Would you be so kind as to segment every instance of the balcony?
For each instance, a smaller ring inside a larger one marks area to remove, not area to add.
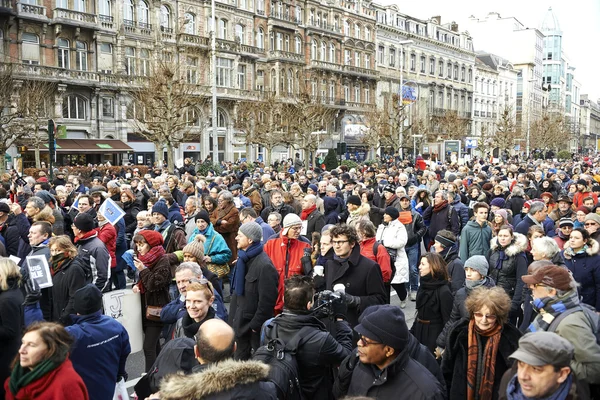
[[[309,29],[314,29],[327,32],[329,33],[333,33],[338,35],[342,35],[341,27],[337,27],[333,25],[328,24],[324,22],[320,22],[320,23],[313,21],[309,21],[307,25],[308,30]]]
[[[64,81],[69,83],[73,82],[82,83],[88,85],[93,85],[93,83],[99,81],[99,75],[97,72],[89,71],[80,71],[46,66],[26,64],[18,64],[1,64],[0,70],[10,66],[15,77],[24,77],[28,78],[35,77],[39,77],[47,80],[60,82]]]
[[[265,11],[263,10],[256,10],[256,14],[261,16],[265,16]]]
[[[175,40],[175,36],[173,32],[173,29],[168,27],[162,26],[160,26],[161,36],[162,41],[170,42],[174,42]]]
[[[0,13],[2,14],[6,14],[15,15],[15,13],[12,7],[12,5],[11,0],[0,0]]]
[[[78,11],[60,8],[55,8],[53,11],[53,18],[56,23],[60,23],[77,26],[84,26],[93,29],[98,29],[97,19],[97,15]]]
[[[115,29],[114,18],[111,16],[103,15],[99,15],[98,18],[100,25],[103,29],[107,29],[111,30]]]
[[[379,71],[348,65],[344,65],[342,70],[346,73],[362,77],[373,78],[377,78],[379,75]]]
[[[207,48],[210,47],[210,41],[208,37],[204,37],[185,33],[179,34],[179,43],[185,45],[195,47]]]
[[[123,23],[124,27],[124,31],[126,35],[150,36],[152,33],[152,25],[144,22],[138,22],[131,20],[124,20]]]
[[[346,101],[345,103],[348,108],[352,108],[369,109],[373,108],[376,106],[373,104],[368,103],[354,102]]]
[[[217,96],[223,98],[228,98],[241,100],[246,99],[260,99],[260,92],[252,90],[247,90],[234,88],[224,87],[217,87]]]
[[[272,10],[269,15],[269,24],[274,25],[288,29],[295,30],[298,24],[298,20],[294,16],[287,13],[274,11]]]
[[[278,50],[270,50],[267,57],[271,60],[279,60],[283,61],[300,63],[304,63],[304,54],[298,54],[290,52]]]
[[[337,64],[323,61],[315,60],[311,60],[310,63],[311,68],[325,70],[329,71],[342,72],[344,66],[340,64]]]
[[[19,17],[29,19],[46,22],[48,22],[48,18],[46,15],[46,8],[43,6],[29,4],[17,2],[17,13]],[[7,1],[10,5],[10,0],[2,0]]]

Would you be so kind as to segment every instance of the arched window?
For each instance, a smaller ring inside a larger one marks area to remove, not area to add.
[[[198,110],[194,107],[193,108],[189,108],[186,112],[186,121],[188,126],[191,126],[198,127],[201,125],[200,114]]]
[[[320,60],[322,61],[326,61],[327,50],[326,49],[326,44],[324,41],[322,42],[321,43]]]
[[[302,54],[302,41],[300,37],[296,36],[295,39],[295,50],[296,54]]]
[[[111,4],[111,0],[99,0],[99,14],[105,16],[110,16],[112,15]]]
[[[343,33],[347,36],[351,35],[350,34],[350,25],[348,21],[346,20],[344,20],[343,25],[344,28]]]
[[[259,49],[264,49],[264,30],[261,28],[259,28],[256,37],[256,47],[261,48]]]
[[[134,5],[132,0],[124,0],[123,13],[124,13],[123,17],[125,21],[134,21]]]
[[[365,27],[365,40],[367,41],[371,41],[371,31],[369,27]]]
[[[272,69],[271,72],[270,76],[271,82],[270,89],[272,92],[276,92],[277,88],[277,80],[276,73],[275,69]]]
[[[225,112],[221,109],[218,109],[217,112],[217,127],[220,128],[226,128],[227,126],[227,116]]]
[[[185,32],[189,34],[195,34],[196,32],[196,18],[194,14],[190,13],[186,13],[184,14],[185,26]]]
[[[293,73],[291,69],[289,69],[287,75],[287,93],[292,95],[294,87],[293,77]]]
[[[170,8],[165,5],[161,5],[160,10],[160,24],[161,28],[167,29],[171,29],[170,18]]]
[[[334,43],[330,43],[329,46],[329,62],[334,63],[336,62],[335,51],[335,47]]]
[[[354,33],[355,37],[360,39],[361,37],[361,29],[360,25],[356,24],[354,26]]]
[[[69,51],[70,45],[67,39],[60,38],[57,40],[58,50],[57,48],[58,55],[57,59],[58,63],[58,67],[61,68],[68,69],[70,64],[69,61]]]
[[[86,43],[81,41],[77,41],[76,44],[76,69],[82,71],[87,71],[87,45]]]
[[[317,44],[316,40],[313,40],[311,46],[311,59],[313,60],[317,60]]]
[[[70,95],[63,100],[63,118],[70,119],[75,119],[86,120],[86,113],[87,101],[83,97],[75,95]]]
[[[228,21],[225,19],[219,19],[218,24],[218,32],[217,37],[221,39],[227,39],[227,29]]]
[[[139,0],[138,5],[138,23],[145,24],[149,24],[149,8],[147,3],[143,0]]]
[[[135,55],[136,57],[136,49],[133,47],[125,47],[125,70],[126,74],[130,76],[136,74],[136,60]]]
[[[245,39],[245,27],[240,24],[236,24],[235,29],[235,39],[239,41],[239,43],[244,44],[246,44]]]

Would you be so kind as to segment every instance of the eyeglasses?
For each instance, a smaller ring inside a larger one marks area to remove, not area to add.
[[[203,277],[204,278],[199,279],[195,278],[189,280],[189,283],[198,283],[207,287],[212,296],[214,293],[212,287],[212,286],[208,280]]]
[[[341,244],[347,243],[350,241],[348,240],[332,240],[331,243],[334,246],[343,245]]]
[[[595,222],[587,222],[589,223],[585,223],[584,226],[596,226],[599,224]]]
[[[486,319],[490,321],[494,321],[497,319],[497,315],[485,314],[479,312],[475,312],[474,315],[476,318],[481,319],[485,318]]]
[[[368,340],[363,335],[359,335],[359,340],[362,346],[365,347],[366,347],[370,345],[380,345],[383,343],[380,343]]]

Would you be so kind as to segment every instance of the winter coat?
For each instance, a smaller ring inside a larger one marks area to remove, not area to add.
[[[361,220],[369,220],[370,205],[364,203],[359,206],[357,210],[349,213],[348,217],[346,220],[346,224],[352,227],[356,228],[356,224]]]
[[[251,361],[237,361],[231,359],[212,364],[202,365],[193,369],[194,373],[190,375],[182,375],[176,374],[164,379],[160,387],[160,400],[191,400],[195,399],[214,400],[276,400],[277,396],[275,385],[267,380],[269,367],[261,362]]]
[[[261,195],[260,194],[257,188],[253,186],[252,186],[246,190],[243,191],[244,196],[245,196],[251,201],[252,207],[258,215],[260,215],[263,208]]]
[[[364,240],[360,242],[360,251],[363,256],[375,262],[380,266],[382,274],[383,279],[385,283],[390,283],[392,276],[392,269],[390,263],[390,258],[389,254],[385,248],[383,244],[377,242],[375,238],[373,237]],[[374,251],[377,247],[377,253],[375,256],[375,251]]]
[[[485,221],[482,227],[475,219],[467,223],[462,230],[460,238],[460,258],[464,261],[475,255],[487,255],[490,248],[490,242],[492,238],[492,229]]]
[[[512,299],[511,310],[513,313],[520,308],[522,301],[523,282],[521,277],[527,274],[528,261],[525,252],[528,242],[526,237],[515,232],[513,242],[509,244],[505,250],[506,259],[502,262],[500,269],[496,267],[500,254],[498,247],[498,241],[496,237],[491,240],[491,247],[487,257],[489,268],[488,276],[495,280],[496,286],[502,287]]]
[[[359,360],[356,350],[340,364],[338,376],[334,385],[334,395],[338,399],[348,396],[363,396],[375,399],[397,399],[401,393],[402,398],[414,400],[440,400],[445,398],[443,386],[424,366],[409,356],[411,350],[407,347],[400,352],[395,359],[380,373],[376,366],[368,364],[364,364]]]
[[[337,284],[344,284],[346,293],[351,295],[360,297],[360,304],[358,308],[349,308],[346,315],[349,324],[352,328],[358,324],[358,318],[364,309],[372,305],[381,304],[385,304],[387,298],[380,267],[375,262],[365,257],[360,254],[360,247],[357,242],[352,250],[350,255],[347,261],[343,263],[335,259],[328,260],[324,268],[325,282],[325,289],[333,291],[333,287]]]
[[[24,323],[22,306],[24,297],[17,280],[13,278],[8,278],[7,283],[9,288],[5,291],[0,291],[0,343],[2,343],[2,351],[0,351],[0,382],[4,382],[11,374],[11,364],[18,352],[21,345],[22,329]],[[0,390],[0,395],[3,395],[2,390]]]
[[[571,257],[568,253],[573,251],[567,243],[565,249],[561,252],[566,266],[571,272],[576,282],[580,284],[578,291],[581,298],[582,302],[588,304],[596,309],[596,311],[600,311],[600,254],[599,256],[600,245],[596,240],[590,239],[589,246],[585,252],[580,252]]]
[[[249,335],[252,331],[259,332],[264,322],[273,316],[273,312],[277,301],[279,276],[267,253],[263,252],[246,262],[246,270],[244,294],[240,296],[233,292],[230,305],[229,322],[238,337]]]
[[[52,292],[52,287],[48,287],[40,290],[41,296],[39,300],[39,305],[45,320],[50,320],[53,305]],[[49,238],[47,240],[31,247],[31,250],[27,257],[34,256],[43,256],[48,262],[50,265],[50,250],[48,246]],[[25,282],[30,279],[30,275],[28,265],[26,261],[22,263],[20,268],[21,276],[21,282]],[[24,296],[26,296],[25,288],[22,288]]]
[[[506,209],[512,211],[512,215],[515,215],[520,214],[524,204],[526,201],[523,197],[519,196],[515,196],[513,195],[506,201],[505,206]]]
[[[3,237],[5,241],[6,252],[10,255],[16,256],[24,260],[24,257],[29,253],[30,249],[28,236],[30,224],[24,213],[22,213],[15,215],[9,214],[8,218],[2,227],[0,227],[0,233]]]
[[[406,346],[409,350],[410,357],[425,367],[432,375],[436,377],[437,381],[442,384],[445,393],[445,381],[439,364],[435,357],[429,349],[418,341],[413,335],[409,333],[408,342]]]
[[[424,345],[431,351],[434,352],[436,345],[436,341],[450,317],[452,308],[453,298],[449,284],[445,284],[432,288],[425,288],[424,285],[420,285],[419,292],[423,291],[426,295],[426,302],[417,309],[417,314],[410,332]],[[417,304],[419,302],[420,293],[417,293]]]
[[[161,226],[154,229],[163,235],[164,240],[163,247],[166,253],[172,253],[179,250],[183,249],[187,243],[185,231],[182,227],[177,224],[174,224],[167,220],[165,220]]]
[[[515,233],[519,233],[525,236],[527,236],[528,231],[531,226],[537,225],[529,214],[528,214],[517,224],[513,219],[513,224],[515,227],[514,231]],[[544,228],[543,224],[541,228]]]
[[[456,324],[450,331],[448,335],[447,345],[442,360],[442,369],[448,389],[448,400],[463,400],[467,398],[467,377],[468,343],[468,328],[470,320],[465,319]],[[517,328],[508,323],[503,325],[495,363],[495,370],[493,395],[492,399],[497,399],[501,380],[504,373],[511,368],[513,360],[508,358],[518,347],[518,341],[521,335]]]
[[[419,213],[412,209],[408,210],[404,210],[400,209],[399,212],[410,211],[412,219],[410,223],[404,225],[406,229],[408,237],[407,242],[405,247],[409,247],[415,245],[413,244],[419,243],[427,231],[427,227],[425,225],[422,217]]]
[[[272,339],[279,338],[285,343],[289,342],[300,329],[307,326],[311,328],[300,341],[296,358],[299,366],[299,380],[302,391],[306,399],[327,400],[332,398],[332,388],[337,367],[351,352],[354,346],[352,338],[352,331],[346,321],[335,321],[335,333],[329,333],[323,323],[313,315],[301,315],[285,312],[272,321],[273,329],[265,329],[265,343]]]
[[[104,243],[97,237],[97,233],[95,233],[89,237],[78,239],[76,243],[78,251],[78,256],[82,262],[82,264],[86,270],[86,277],[91,277],[91,282],[95,284],[101,291],[106,291],[110,289],[110,267],[111,263],[109,253]]]
[[[186,201],[188,196],[184,193],[179,190],[178,188],[174,188],[171,192],[172,195],[175,201],[178,205],[184,205]]]
[[[139,272],[139,278],[145,289],[145,293],[141,294],[142,312],[142,321],[145,326],[161,326],[162,322],[154,321],[146,319],[146,306],[155,306],[162,307],[168,304],[170,300],[169,295],[169,286],[172,280],[170,263],[168,258],[164,254],[153,265],[145,266],[148,267]]]
[[[466,226],[469,221],[470,216],[469,215],[469,209],[466,205],[461,202],[461,198],[459,194],[456,194],[454,200],[450,204],[458,214],[460,225],[463,229]]]
[[[106,315],[102,315],[101,310],[92,314],[72,316],[73,324],[65,328],[75,340],[70,353],[70,357],[75,370],[82,378],[88,390],[90,400],[109,400],[114,393],[116,383],[120,376],[126,376],[125,366],[127,358],[131,351],[128,333],[121,323]]]
[[[105,224],[97,228],[98,237],[105,245],[110,257],[110,267],[115,268],[117,263],[116,254],[116,250],[117,232],[114,226],[107,221]]]
[[[54,400],[58,399],[81,400],[89,400],[88,391],[82,379],[74,369],[71,361],[68,358],[55,369],[49,372],[40,378],[21,388],[16,395],[12,395],[9,389],[9,379],[6,380],[4,386],[6,393],[6,400],[27,400],[31,399],[40,400]]]
[[[53,284],[51,288],[52,298],[51,321],[60,323],[64,325],[68,325],[70,321],[70,315],[75,314],[74,307],[74,300],[75,292],[87,284],[84,267],[80,258],[76,257],[74,259],[66,260],[59,271],[57,271],[52,278]]]
[[[456,237],[460,237],[459,221],[458,214],[454,208],[448,205],[438,212],[433,212],[433,206],[428,207],[423,214],[423,218],[426,223],[429,222],[429,237],[433,240],[439,231],[444,229],[449,230],[454,233]]]
[[[195,220],[198,213],[197,211],[196,213],[195,213],[191,215],[186,215],[184,219],[184,229],[188,243],[191,241],[192,236],[197,228],[196,222]]]
[[[339,223],[339,213],[337,212],[337,208],[338,204],[337,200],[326,195],[323,200],[324,202],[324,221],[325,225],[331,224],[335,224]]]
[[[140,203],[136,200],[131,202],[122,203],[122,208],[124,212],[125,210],[124,221],[126,226],[125,233],[131,237],[133,233],[137,227],[137,215],[141,209]]]
[[[395,271],[396,270],[391,282],[393,284],[398,284],[406,282],[409,282],[409,267],[408,258],[406,254],[405,247],[408,237],[405,226],[397,219],[388,223],[387,225],[383,224],[379,225],[376,235],[376,239],[380,242],[387,248],[396,249]]]
[[[219,207],[213,211],[210,217],[210,220],[215,230],[222,235],[232,254],[231,261],[236,260],[237,258],[237,243],[235,239],[240,225],[239,212],[236,208],[233,203],[227,204],[223,210]],[[222,224],[222,221],[226,221],[226,224]]]
[[[232,254],[223,237],[220,233],[216,232],[212,224],[208,224],[208,226],[203,234],[206,239],[204,243],[204,251],[205,255],[211,257],[211,262],[218,265],[227,264],[232,260],[231,256]],[[192,243],[199,231],[195,231],[188,241],[188,243]]]
[[[450,288],[453,295],[461,288],[464,286],[465,279],[464,264],[464,260],[458,257],[456,245],[449,248],[445,254],[442,254],[444,259],[447,264],[447,268],[450,281]]]
[[[183,224],[183,217],[181,214],[181,210],[179,204],[175,202],[168,208],[168,217],[167,219],[172,223],[179,223]]]
[[[270,213],[274,212],[278,212],[281,216],[281,221],[284,221],[283,220],[287,214],[291,213],[295,213],[295,211],[293,207],[287,204],[283,203],[278,209],[274,208],[271,204],[263,209],[260,215],[264,221],[268,221],[268,217]]]
[[[324,217],[322,213],[316,209],[309,214],[306,220],[306,224],[307,228],[304,236],[310,241],[312,241],[312,235],[315,231],[320,233],[325,223]]]

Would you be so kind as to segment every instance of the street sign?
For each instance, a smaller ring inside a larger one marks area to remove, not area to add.
[[[477,139],[466,139],[465,143],[465,147],[466,149],[470,149],[477,148]]]

